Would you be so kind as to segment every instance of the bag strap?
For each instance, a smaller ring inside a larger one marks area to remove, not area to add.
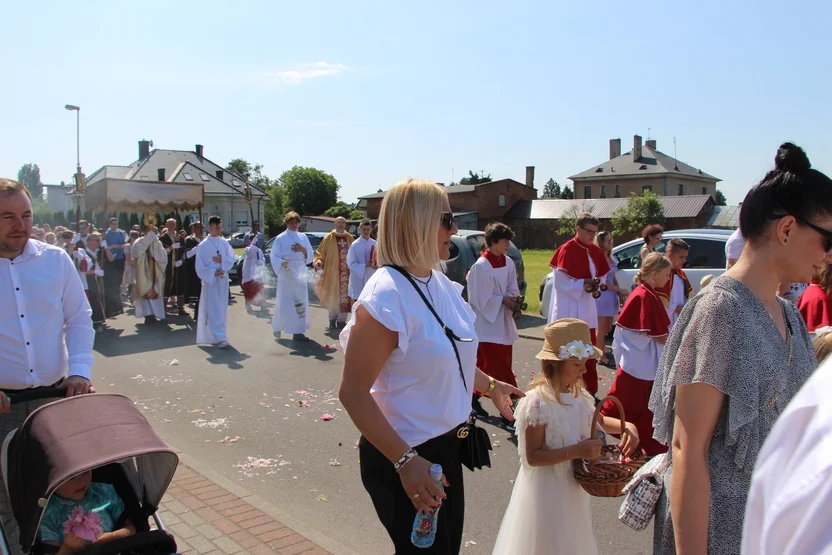
[[[459,352],[456,342],[471,342],[474,340],[460,338],[454,333],[452,329],[446,326],[432,305],[421,290],[416,283],[414,278],[405,270],[399,266],[391,265],[385,266],[392,269],[400,273],[410,282],[441,327],[445,335],[452,344],[458,365],[459,372],[466,390],[468,390],[461,362],[461,358]]]

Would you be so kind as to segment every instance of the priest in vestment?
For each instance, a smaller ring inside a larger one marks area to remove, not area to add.
[[[316,286],[316,293],[322,305],[328,310],[329,329],[335,329],[338,323],[345,324],[351,310],[349,294],[349,278],[350,272],[347,262],[349,248],[353,241],[353,237],[346,231],[346,218],[340,217],[335,220],[335,229],[324,237],[315,254],[313,265],[316,271],[324,270]]]
[[[364,219],[359,226],[360,235],[351,245],[348,250],[347,261],[349,272],[349,280],[348,295],[351,299],[351,303],[356,301],[359,297],[364,285],[375,272],[377,268],[375,257],[376,241],[371,236],[373,226],[370,220]]]
[[[209,235],[196,247],[195,264],[196,272],[202,282],[199,314],[197,320],[197,344],[210,344],[222,349],[229,347],[227,336],[227,320],[229,285],[228,273],[235,261],[234,251],[230,244],[222,235],[222,222],[219,216],[211,216],[208,223]]]
[[[304,233],[299,232],[300,216],[295,212],[288,212],[284,218],[284,223],[288,228],[276,237],[270,255],[270,262],[277,279],[275,305],[272,326],[275,338],[280,338],[282,333],[291,334],[294,341],[304,342],[309,340],[305,334],[310,326],[308,282],[308,266],[313,260],[313,250],[308,238]]]
[[[133,301],[136,318],[145,318],[145,323],[151,323],[159,319],[165,319],[164,286],[165,270],[167,263],[167,255],[154,230],[154,215],[145,213],[145,235],[134,242],[131,248],[131,257],[134,261],[135,275],[135,285],[133,289]]]
[[[479,341],[477,356],[477,367],[489,376],[499,381],[518,386],[513,368],[513,344],[519,337],[513,313],[516,306],[520,300],[520,294],[514,261],[506,255],[514,235],[507,225],[500,223],[494,223],[487,226],[485,230],[486,249],[472,267],[467,278],[468,301],[476,316],[474,325]],[[471,405],[477,413],[482,416],[484,412],[479,403],[479,395],[475,393]],[[510,421],[502,417],[503,425],[512,432],[514,428]]]
[[[596,280],[604,277],[611,270],[603,250],[595,244],[593,240],[598,231],[598,219],[588,212],[582,212],[577,219],[576,235],[558,248],[550,263],[553,270],[554,284],[548,316],[549,323],[562,318],[577,318],[587,323],[590,328],[592,344],[596,344],[597,314],[596,303],[591,290],[597,286]],[[583,378],[587,389],[593,396],[598,391],[597,362],[593,357],[586,360],[586,372]]]

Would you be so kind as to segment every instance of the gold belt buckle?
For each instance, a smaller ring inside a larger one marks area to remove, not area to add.
[[[467,426],[463,426],[457,431],[457,436],[459,439],[463,439],[467,438],[469,434],[469,430]]]

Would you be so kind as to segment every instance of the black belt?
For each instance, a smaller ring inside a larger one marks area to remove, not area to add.
[[[7,395],[30,391],[35,389],[48,388],[58,387],[64,382],[65,378],[62,378],[53,384],[45,386],[41,386],[29,388],[19,389],[12,389],[0,388],[0,391]]]

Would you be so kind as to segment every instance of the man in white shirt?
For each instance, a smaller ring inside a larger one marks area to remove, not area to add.
[[[228,273],[235,261],[234,252],[230,244],[222,235],[223,225],[219,216],[211,216],[208,223],[209,235],[196,249],[195,266],[196,272],[202,282],[202,286],[199,304],[200,308],[197,324],[197,344],[211,344],[221,349],[228,348],[227,333],[227,319],[229,286]]]
[[[299,232],[300,216],[295,212],[288,212],[283,219],[287,229],[274,240],[270,256],[270,262],[277,278],[277,289],[272,327],[275,337],[280,339],[282,332],[291,333],[294,341],[305,342],[309,340],[305,333],[310,327],[310,317],[308,308],[308,264],[312,263],[314,254],[308,238],[304,233]]]
[[[726,263],[726,270],[731,268],[739,259],[744,249],[745,241],[740,229],[738,227],[731,235],[726,243],[725,249]]]
[[[373,228],[372,223],[369,219],[364,219],[359,226],[360,237],[351,244],[347,256],[347,265],[349,269],[349,280],[348,295],[353,303],[358,299],[365,284],[377,269],[374,253],[376,241],[370,237]]]
[[[832,527],[828,518],[832,510],[832,403],[827,396],[832,388],[832,357],[828,357],[781,413],[757,457],[746,508],[742,546],[742,555],[796,555],[832,553]]]
[[[0,421],[0,438],[4,438],[12,430],[20,426],[31,411],[49,401],[37,401],[10,406],[6,393],[32,388],[53,386],[59,383],[67,388],[66,396],[94,392],[90,382],[93,362],[92,350],[95,336],[91,318],[91,310],[73,261],[63,249],[30,239],[32,224],[31,195],[20,183],[0,177]],[[18,533],[4,485],[0,484],[0,516],[14,552],[19,554]]]

